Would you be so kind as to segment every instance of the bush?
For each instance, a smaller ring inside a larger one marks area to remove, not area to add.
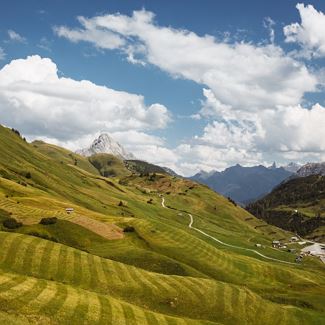
[[[55,224],[57,222],[57,218],[55,217],[51,217],[47,218],[42,218],[39,223],[40,224],[44,225],[48,225]]]
[[[235,206],[237,206],[236,202],[232,199],[229,197],[227,197],[228,201],[234,205]]]
[[[16,229],[22,226],[23,225],[20,221],[19,223],[15,218],[7,218],[7,219],[3,221],[3,225],[5,228],[12,229]]]
[[[29,179],[32,177],[30,172],[26,172],[25,176],[28,180]]]
[[[126,226],[123,230],[123,232],[134,232],[135,230],[136,229],[132,226]]]
[[[118,206],[122,207],[128,205],[122,201],[120,201],[118,205]]]

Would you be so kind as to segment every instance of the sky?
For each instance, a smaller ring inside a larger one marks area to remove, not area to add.
[[[168,1],[159,0],[85,1],[3,0],[0,5],[0,124],[16,128],[30,141],[39,139],[75,150],[86,147],[102,132],[107,132],[138,158],[174,169],[178,173],[188,176],[200,171],[222,170],[237,163],[246,166],[262,164],[317,161],[325,161],[325,0],[302,2],[287,0],[261,1],[257,0],[237,1],[190,0]]]

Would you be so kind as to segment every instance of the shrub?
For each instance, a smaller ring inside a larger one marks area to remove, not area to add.
[[[126,226],[123,230],[123,232],[134,232],[135,230],[136,229],[132,226]]]
[[[29,179],[32,177],[30,172],[26,172],[25,176],[28,180]]]
[[[40,224],[44,225],[48,225],[55,224],[57,222],[57,218],[55,217],[50,217],[46,218],[42,218],[39,223]]]
[[[235,206],[237,206],[236,202],[232,199],[229,197],[227,197],[228,201],[234,205]]]
[[[9,229],[16,229],[22,226],[23,225],[20,221],[19,223],[15,218],[8,218],[3,221],[3,226]]]

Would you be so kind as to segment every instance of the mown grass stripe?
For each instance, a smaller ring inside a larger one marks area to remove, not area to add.
[[[107,297],[100,295],[99,297],[100,307],[101,305],[101,310],[99,322],[99,325],[104,324],[113,324],[112,317],[112,309],[110,301]]]
[[[133,317],[135,321],[135,324],[148,325],[147,319],[143,310],[139,308],[132,308],[133,314],[134,315]]]
[[[85,287],[89,287],[91,282],[91,277],[90,266],[88,258],[89,254],[81,252],[80,257],[80,267],[82,274],[81,278],[82,280],[82,286]]]
[[[78,301],[74,309],[74,312],[72,316],[72,319],[74,319],[77,321],[79,320],[80,322],[81,319],[86,321],[87,319],[86,317],[88,312],[89,300],[89,294],[86,292],[82,292],[81,290],[77,289],[75,289],[75,293],[77,296]]]
[[[38,280],[33,278],[25,278],[24,281],[16,283],[15,285],[5,291],[2,291],[0,295],[1,298],[6,300],[15,299],[21,295],[25,295],[27,292],[32,290],[34,286],[38,284]]]
[[[94,293],[89,293],[88,301],[89,299],[88,307],[88,311],[86,317],[87,321],[91,324],[99,323],[102,311],[101,309],[102,307],[98,295]]]
[[[36,239],[30,236],[24,236],[22,241],[18,248],[16,248],[15,256],[13,260],[12,259],[11,269],[21,271],[25,256],[26,256],[26,250],[27,252],[29,245]]]
[[[65,275],[68,270],[69,267],[67,259],[67,248],[62,245],[60,245],[60,249],[58,259],[53,261],[56,265],[57,272],[55,278],[59,280],[57,281],[65,282]]]
[[[28,245],[24,258],[22,261],[23,262],[21,268],[22,270],[26,272],[30,272],[35,250],[38,245],[40,245],[40,241],[38,238],[34,238],[32,242]]]
[[[115,263],[113,264],[117,275],[122,283],[128,283],[133,287],[140,287],[139,283],[136,282],[133,277],[129,270],[130,270],[130,267],[127,266],[120,263]]]
[[[43,313],[50,316],[53,315],[57,315],[59,310],[63,305],[67,298],[68,293],[67,286],[63,285],[57,285],[57,291],[55,295],[54,295],[52,299],[50,299],[46,305],[41,306],[40,311],[40,313]]]
[[[127,304],[121,304],[123,311],[124,316],[127,324],[139,324],[136,321],[135,315],[133,311],[133,308],[129,307],[131,306]],[[142,324],[140,325],[146,325],[144,324],[140,323]]]
[[[51,250],[48,255],[49,259],[47,266],[46,263],[46,259],[43,260],[45,267],[46,269],[47,267],[46,276],[50,279],[56,279],[59,271],[59,268],[62,268],[62,261],[59,262],[59,259],[62,246],[59,244],[54,244],[53,242],[53,246]]]
[[[148,324],[153,325],[163,325],[163,323],[156,318],[156,315],[151,312],[147,312],[146,310],[145,315],[146,319]]]
[[[52,277],[51,270],[52,272],[51,258],[55,246],[53,242],[49,241],[47,241],[47,242],[42,255],[40,259],[40,272],[46,280],[47,279],[51,280],[53,279]]]
[[[57,314],[63,317],[67,320],[70,320],[74,314],[75,310],[77,307],[79,303],[79,295],[76,289],[73,288],[69,286],[66,286],[67,294],[66,292],[66,297],[63,303],[57,312]]]
[[[24,277],[14,276],[16,275],[11,275],[5,274],[7,275],[1,276],[0,285],[0,292],[4,292],[17,285],[25,281],[26,280]]]
[[[14,300],[14,305],[18,305],[16,308],[20,310],[20,313],[29,312],[29,308],[27,307],[28,303],[36,297],[42,292],[43,292],[47,285],[46,281],[36,281],[31,289],[19,293],[19,295],[15,296],[11,294],[10,298],[13,302]]]
[[[105,273],[103,266],[103,262],[101,258],[100,257],[96,255],[92,255],[93,261],[96,271],[97,276],[99,283],[99,285],[102,285],[107,284],[108,281],[107,281]]]
[[[1,264],[2,264],[6,267],[10,266],[14,263],[16,254],[19,248],[23,241],[24,237],[23,235],[11,235],[11,234],[7,236],[7,239],[3,245],[1,251],[3,254],[1,257]]]
[[[28,309],[30,309],[35,313],[39,313],[42,307],[45,307],[49,305],[56,295],[58,290],[58,285],[53,282],[47,281],[46,286],[42,292],[33,299],[27,303]]]
[[[123,309],[120,303],[114,299],[113,301],[113,298],[111,302],[112,320],[112,325],[127,325],[127,323],[124,314]]]
[[[78,262],[77,257],[80,256],[80,252],[70,247],[63,247],[66,251],[65,266],[66,270],[64,278],[65,283],[72,283],[79,284],[80,280],[79,276],[81,271],[80,268],[80,259]],[[62,261],[58,260],[58,264]]]
[[[159,276],[155,274],[148,273],[146,276],[149,280],[150,279],[149,281],[155,284],[159,289],[159,291],[161,291],[165,292],[165,294],[176,296],[178,293],[178,292],[174,286],[170,283],[172,281],[168,281],[166,277],[160,276]]]
[[[40,272],[41,270],[41,265],[44,254],[48,254],[47,253],[45,249],[48,243],[48,241],[46,240],[40,240],[40,242],[37,246],[34,252],[32,259],[31,273],[34,275],[44,275]]]

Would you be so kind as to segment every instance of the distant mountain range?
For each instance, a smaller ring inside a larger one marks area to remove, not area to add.
[[[293,174],[289,171],[282,167],[278,168],[274,165],[268,168],[262,165],[251,167],[244,167],[238,164],[228,168],[221,172],[217,171],[210,173],[201,172],[189,178],[191,179],[207,185],[214,190],[230,198],[243,205],[255,200],[270,192],[273,188],[287,178]]]
[[[124,149],[122,145],[121,145],[108,134],[106,133],[102,133],[98,138],[94,140],[90,147],[76,151],[76,153],[86,157],[89,157],[95,154],[100,154],[104,153],[107,154],[111,154],[123,160],[132,159],[136,159],[136,158],[132,153],[128,152]]]

